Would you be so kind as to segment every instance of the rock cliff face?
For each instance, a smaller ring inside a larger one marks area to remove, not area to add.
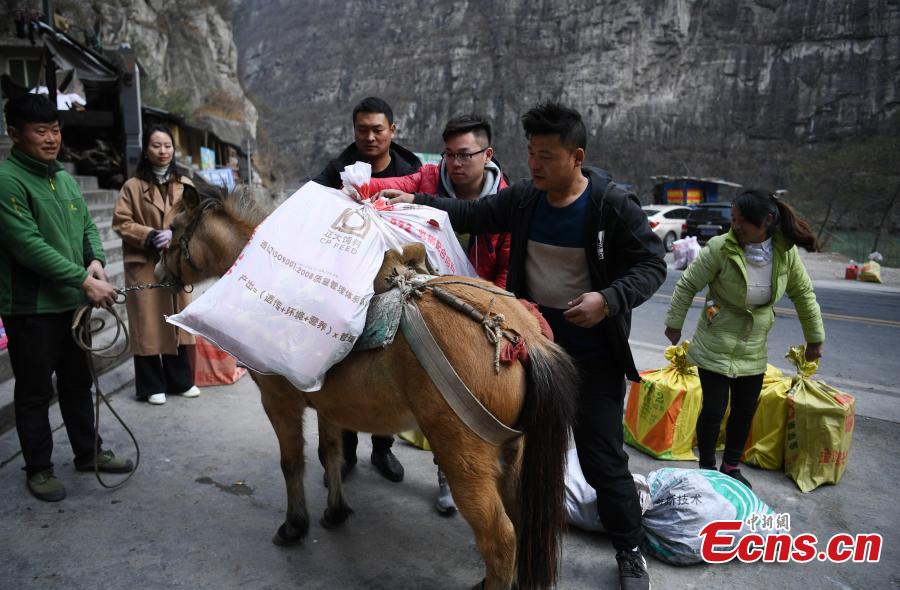
[[[560,100],[581,110],[590,128],[589,158],[648,194],[651,174],[717,175],[744,184],[786,187],[812,200],[821,189],[823,174],[850,163],[868,179],[858,186],[880,194],[898,173],[897,138],[900,132],[900,3],[896,0],[677,0],[532,2],[520,0],[397,3],[388,1],[242,0],[233,20],[244,82],[262,112],[261,127],[281,150],[285,175],[301,180],[313,175],[351,139],[350,112],[355,102],[367,95],[380,95],[393,104],[400,129],[397,140],[415,150],[440,152],[440,131],[448,117],[475,110],[495,121],[497,154],[513,178],[525,176],[525,140],[518,121],[522,113],[541,99]]]
[[[238,52],[233,40],[229,5],[225,2],[214,3],[203,0],[112,0],[92,3],[73,16],[91,22],[99,18],[101,38],[106,45],[131,44],[136,50],[140,64],[144,71],[142,91],[145,103],[190,115],[209,126],[220,137],[240,146],[246,137],[255,137],[258,113],[241,86],[238,76]]]

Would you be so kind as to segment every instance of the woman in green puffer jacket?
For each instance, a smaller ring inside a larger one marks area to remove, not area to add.
[[[810,279],[798,255],[797,244],[811,251],[817,250],[817,242],[809,227],[791,207],[769,192],[748,189],[733,201],[731,230],[727,234],[712,238],[677,283],[665,321],[665,335],[674,344],[679,343],[685,317],[695,295],[705,287],[709,288],[687,358],[698,366],[703,396],[703,406],[697,422],[697,435],[700,468],[715,469],[715,447],[720,425],[730,399],[731,411],[726,428],[725,450],[720,470],[751,487],[737,467],[750,429],[767,364],[767,337],[774,320],[774,306],[785,293],[795,305],[807,345],[806,360],[819,359],[824,338],[824,327]]]

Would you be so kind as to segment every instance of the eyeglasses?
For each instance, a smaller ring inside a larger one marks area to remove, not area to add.
[[[469,162],[477,155],[485,152],[489,147],[483,149],[476,152],[468,153],[470,152],[464,152],[454,153],[445,151],[441,154],[444,159],[449,160],[455,160],[464,163]]]

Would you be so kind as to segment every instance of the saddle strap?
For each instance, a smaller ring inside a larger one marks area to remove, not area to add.
[[[450,407],[470,430],[487,442],[496,446],[503,446],[520,436],[522,432],[508,427],[497,419],[472,393],[459,376],[438,345],[414,302],[406,301],[403,306],[401,328],[406,339],[414,354]]]

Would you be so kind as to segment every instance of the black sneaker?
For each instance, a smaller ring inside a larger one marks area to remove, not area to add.
[[[720,471],[733,478],[745,485],[748,489],[752,489],[752,485],[750,483],[741,473],[740,469],[733,469],[726,472],[723,466]]]
[[[616,557],[619,569],[620,588],[623,590],[650,590],[650,577],[647,569],[646,560],[638,547],[628,550],[621,550],[617,552]]]
[[[399,482],[403,480],[404,476],[404,469],[398,460],[390,450],[383,453],[372,452],[371,457],[371,461],[381,475],[392,482]]]

